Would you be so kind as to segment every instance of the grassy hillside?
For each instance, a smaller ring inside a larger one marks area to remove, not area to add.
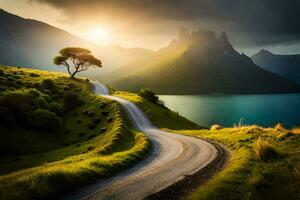
[[[192,200],[196,200],[234,199],[238,200],[243,199],[284,199],[288,200],[295,199],[299,199],[300,195],[300,141],[300,133],[299,129],[291,130],[287,130],[278,125],[276,128],[263,128],[256,126],[246,126],[248,127],[226,128],[218,130],[178,131],[180,133],[213,140],[224,144],[232,150],[232,156],[230,162],[224,170],[214,176],[209,182],[192,193],[187,199]]]
[[[95,96],[91,89],[91,84],[84,79],[71,80],[63,74],[34,70],[0,66],[0,118],[0,155],[0,199],[52,199],[60,193],[73,189],[78,186],[90,183],[100,178],[109,176],[131,165],[138,160],[144,157],[150,146],[148,139],[141,133],[132,130],[129,122],[120,105],[107,99]]]
[[[141,108],[150,120],[154,125],[160,128],[166,128],[175,130],[186,129],[200,129],[204,128],[200,126],[183,117],[167,108],[162,105],[156,104],[154,104],[136,94],[122,91],[117,91],[112,94],[114,95],[123,98],[135,103],[137,105]]]

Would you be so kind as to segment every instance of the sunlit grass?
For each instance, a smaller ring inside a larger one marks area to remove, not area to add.
[[[255,152],[258,158],[265,161],[273,159],[278,157],[278,152],[274,149],[275,148],[271,145],[266,141],[265,141],[259,137],[255,144]]]
[[[136,94],[122,91],[116,91],[113,95],[123,98],[135,103],[141,108],[154,125],[160,128],[165,128],[177,130],[182,129],[201,129],[204,128],[200,126],[181,116],[179,114],[172,111],[166,107],[162,106],[163,105],[154,104],[142,98]]]
[[[6,200],[13,199],[54,199],[60,193],[75,189],[78,186],[90,183],[100,178],[108,177],[133,164],[144,157],[150,148],[150,142],[144,134],[131,129],[129,121],[121,106],[117,103],[104,98],[95,96],[91,89],[92,87],[90,83],[83,79],[71,80],[63,74],[22,68],[4,67],[0,68],[6,77],[0,81],[7,81],[1,88],[2,93],[9,91],[24,91],[40,83],[46,78],[52,79],[59,88],[63,90],[73,90],[78,92],[80,97],[85,101],[85,104],[68,112],[64,117],[65,133],[59,134],[51,140],[42,134],[31,131],[26,132],[27,138],[30,142],[34,143],[30,146],[26,145],[27,151],[16,158],[1,158],[0,171],[2,172],[0,178],[0,199]],[[17,136],[26,133],[23,129],[17,130],[12,134],[8,128],[5,132],[1,133],[2,143],[6,139],[14,142],[14,138],[6,138],[7,134]],[[46,145],[43,152],[30,154],[31,150],[38,149],[41,147],[35,144]],[[89,116],[97,116],[97,124],[91,128],[88,126],[92,118]],[[17,145],[20,149],[25,146],[21,139],[12,145]],[[11,80],[17,80],[21,81],[17,85]]]
[[[298,165],[300,167],[300,138],[298,134],[291,134],[289,130],[279,130],[275,128],[264,128],[255,125],[251,126],[243,126],[236,128],[225,128],[218,130],[175,131],[179,133],[209,139],[223,144],[230,148],[232,152],[231,158],[227,167],[216,175],[207,183],[200,187],[187,198],[195,200],[206,199],[204,200],[215,199],[277,199],[297,199],[300,195],[299,186],[300,186]],[[289,137],[280,138],[279,136],[290,133]],[[276,154],[273,154],[274,148],[276,148]],[[282,153],[279,157],[277,152]]]

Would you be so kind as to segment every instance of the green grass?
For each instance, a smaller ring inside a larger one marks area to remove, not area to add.
[[[5,154],[0,159],[0,199],[53,199],[58,195],[79,186],[90,183],[100,178],[108,177],[133,164],[144,157],[150,148],[150,142],[143,134],[132,129],[128,119],[121,106],[117,103],[104,98],[95,96],[91,89],[91,84],[82,79],[71,80],[64,74],[19,68],[1,66],[0,70],[1,76],[0,99],[13,92],[27,95],[28,91],[35,89],[44,100],[40,101],[47,110],[51,107],[46,106],[54,102],[64,108],[64,92],[73,91],[83,102],[72,109],[64,110],[62,114],[57,114],[63,120],[63,129],[57,132],[49,132],[33,129],[15,120],[13,125],[0,125],[0,152]],[[50,91],[42,87],[44,79],[52,79],[55,86],[55,91]],[[41,107],[30,102],[24,105],[30,111]]]
[[[135,103],[138,107],[142,109],[147,116],[154,125],[160,128],[164,128],[176,130],[183,129],[201,129],[204,128],[200,126],[181,116],[179,114],[172,111],[166,107],[156,104],[154,104],[144,99],[136,94],[122,91],[117,91],[112,94],[114,95],[123,98]]]
[[[225,128],[218,130],[205,130],[183,131],[177,131],[178,133],[195,136],[201,138],[206,138],[224,144],[231,149],[232,153],[231,159],[228,165],[225,169],[218,173],[207,183],[200,187],[186,199],[197,200],[203,199],[207,200],[224,199],[271,199],[299,199],[300,195],[300,176],[299,172],[300,160],[300,135],[295,133],[288,133],[288,130],[279,130],[272,128],[263,128],[256,126],[246,126],[237,128]],[[285,137],[282,137],[283,134],[289,134]]]

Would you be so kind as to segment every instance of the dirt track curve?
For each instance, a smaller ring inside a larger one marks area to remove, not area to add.
[[[145,133],[151,141],[153,149],[148,157],[133,167],[118,174],[110,178],[101,180],[92,186],[82,188],[65,199],[98,200],[134,200],[143,199],[150,196],[153,199],[159,199],[160,196],[165,200],[166,196],[163,191],[170,192],[174,184],[177,188],[179,183],[184,183],[190,175],[197,174],[203,170],[203,174],[208,168],[219,168],[210,165],[216,165],[220,162],[214,163],[220,159],[220,148],[208,141],[187,136],[172,133],[156,128],[135,104],[124,99],[114,96],[110,96],[106,87],[99,83],[94,83],[96,93],[105,97],[119,102],[125,109],[135,127]],[[155,196],[156,193],[160,195]],[[211,173],[209,170],[207,173]]]

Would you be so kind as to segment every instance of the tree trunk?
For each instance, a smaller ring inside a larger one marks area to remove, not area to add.
[[[71,74],[70,78],[73,80],[75,79],[75,74],[77,73],[72,73],[74,74]]]

